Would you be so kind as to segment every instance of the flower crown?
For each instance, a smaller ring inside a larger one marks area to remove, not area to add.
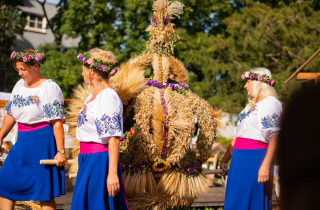
[[[11,54],[10,58],[11,60],[23,62],[28,63],[34,64],[34,63],[38,62],[44,58],[44,53],[39,51],[35,49],[35,53],[33,54],[26,55],[21,52],[17,52],[13,51]]]
[[[246,72],[241,75],[241,79],[245,80],[249,79],[251,80],[255,80],[259,81],[264,82],[272,86],[275,86],[276,85],[276,81],[272,79],[270,78],[272,77],[270,77],[265,74],[261,75],[253,72],[252,71],[248,71]]]
[[[109,73],[109,76],[112,76],[118,72],[119,71],[115,68],[113,68],[111,64],[108,64],[94,58],[90,58],[90,56],[85,53],[83,54],[78,54],[77,57],[79,61],[90,68],[92,68],[97,71],[100,71],[104,73]]]

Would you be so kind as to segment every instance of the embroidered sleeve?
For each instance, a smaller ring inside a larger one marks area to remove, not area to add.
[[[42,94],[42,98],[40,98],[40,100],[42,104],[43,111],[45,119],[46,120],[48,121],[56,119],[63,119],[65,118],[64,111],[64,102],[63,95],[61,90],[57,84],[51,81],[44,87]]]
[[[261,119],[262,129],[264,129],[280,127],[280,116],[276,113],[275,113],[271,115],[268,115],[264,117]]]
[[[12,100],[8,101],[4,108],[4,110],[6,110],[8,114],[12,115],[10,114],[12,114],[11,111],[12,101],[10,101]]]
[[[122,104],[120,99],[114,90],[105,90],[101,96],[99,97],[99,101],[95,101],[94,107],[94,118],[96,129],[100,139],[109,138],[115,136],[122,138],[123,136],[123,109]]]
[[[116,112],[110,115],[105,114],[100,117],[102,118],[96,118],[95,121],[96,126],[99,136],[103,136],[106,134],[110,136],[115,136],[120,133],[122,132],[122,128],[121,123],[122,118],[119,114],[119,113]]]
[[[47,120],[58,119],[63,119],[64,117],[64,115],[63,104],[62,104],[57,100],[55,100],[52,104],[50,103],[44,105],[43,108],[44,113]]]
[[[259,108],[260,122],[261,133],[264,138],[268,141],[270,141],[271,137],[274,135],[279,133],[281,124],[281,120],[282,108],[281,104],[277,99],[273,98],[269,99],[267,99],[265,103]]]

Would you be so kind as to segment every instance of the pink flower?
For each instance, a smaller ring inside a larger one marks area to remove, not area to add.
[[[117,69],[113,69],[109,74],[109,76],[111,76],[117,73],[118,70]]]
[[[107,66],[103,66],[102,69],[103,73],[104,71],[105,73]]]
[[[80,55],[79,53],[77,56],[78,60],[80,56]]]
[[[40,53],[37,55],[40,60],[42,59],[42,55]]]
[[[13,51],[10,57],[11,58],[15,57],[15,51]]]
[[[275,86],[275,81],[273,79],[271,82],[272,87],[274,84]]]
[[[263,78],[262,75],[258,75],[258,80],[261,81],[262,81]]]
[[[26,63],[27,59],[24,55],[23,60],[24,63],[25,61]]]
[[[271,79],[269,79],[268,82],[269,86],[271,83]]]
[[[250,74],[250,72],[248,71],[246,72],[245,73],[245,77],[248,78],[249,78]]]
[[[94,63],[93,59],[90,59],[86,62],[90,65],[93,65]]]
[[[87,63],[86,62],[86,59],[84,57],[83,59],[83,64]]]
[[[254,73],[253,75],[252,73],[250,76],[251,79],[254,79],[255,77]]]
[[[241,79],[245,80],[243,79],[245,79],[245,75],[243,73],[241,76]]]
[[[33,58],[30,54],[28,57],[29,60],[32,60]]]

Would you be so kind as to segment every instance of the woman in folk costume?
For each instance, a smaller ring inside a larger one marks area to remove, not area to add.
[[[13,52],[10,59],[14,61],[14,67],[19,73],[22,79],[17,82],[12,92],[10,100],[5,107],[7,113],[4,119],[2,127],[0,131],[0,144],[13,127],[16,122],[18,123],[18,138],[16,143],[9,151],[9,153],[0,171],[0,202],[3,210],[9,210],[14,209],[15,201],[27,201],[31,200],[40,201],[42,208],[48,210],[55,209],[55,202],[54,198],[65,193],[65,183],[64,166],[66,161],[66,157],[64,153],[64,133],[62,121],[65,117],[63,108],[64,102],[62,93],[58,85],[51,80],[41,76],[39,72],[40,64],[40,60],[43,59],[44,54],[36,50],[27,49],[20,52]],[[40,165],[40,159],[54,159],[58,161],[57,166],[47,165]]]
[[[234,137],[233,137],[228,149],[221,162],[221,169],[227,172],[227,163],[231,158],[230,168],[228,172],[228,181],[226,189],[224,210],[232,210],[236,209],[243,210],[271,210],[271,202],[273,186],[273,158],[276,150],[278,134],[280,129],[280,119],[282,112],[282,106],[280,102],[277,98],[277,94],[274,88],[275,81],[271,79],[271,74],[269,70],[264,68],[256,68],[242,74],[241,78],[247,81],[245,87],[249,96],[249,103],[239,115]]]
[[[119,158],[119,147],[120,141],[123,137],[123,106],[121,101],[115,90],[110,87],[109,78],[118,71],[112,67],[116,61],[112,52],[95,48],[90,50],[86,53],[78,55],[78,59],[83,63],[82,67],[85,84],[93,86],[94,92],[88,96],[82,109],[79,114],[76,132],[76,139],[80,141],[80,153],[78,157],[78,161],[79,167],[72,200],[71,210],[110,210],[128,210],[121,172]]]

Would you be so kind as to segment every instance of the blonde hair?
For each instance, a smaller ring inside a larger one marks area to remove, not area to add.
[[[110,51],[103,50],[98,48],[94,48],[87,51],[87,53],[90,57],[95,59],[100,60],[105,63],[113,65],[116,63],[116,59],[112,52]],[[99,82],[103,79],[109,83],[109,75],[106,73],[101,72],[97,71],[95,72],[98,74],[98,78]],[[89,69],[88,67],[84,65],[84,67],[86,68],[88,75],[89,73]]]
[[[26,69],[30,70],[31,71],[35,70],[35,69],[34,65],[37,63],[38,63],[39,69],[40,67],[40,61],[39,61],[35,63],[33,64],[24,62],[18,61],[15,61],[13,65],[15,70],[18,71],[16,66],[17,64],[17,62],[20,62],[22,66]],[[35,50],[31,49],[26,49],[21,52],[24,55],[28,57],[28,55],[32,55],[36,53]]]
[[[248,100],[248,104],[247,104],[251,109],[257,103],[257,99],[259,98],[261,99],[270,96],[272,96],[278,99],[278,95],[276,91],[273,86],[267,84],[267,83],[259,81],[253,80],[252,81],[252,85],[253,83],[252,90],[252,95]],[[260,67],[258,68],[254,68],[249,71],[262,75],[264,74],[272,78],[271,71],[265,68]]]

